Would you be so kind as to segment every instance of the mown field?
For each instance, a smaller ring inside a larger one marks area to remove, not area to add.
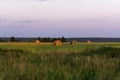
[[[38,44],[28,42],[22,43],[11,43],[8,42],[4,43],[0,43],[0,80],[120,80],[120,43],[108,43],[110,42],[104,43],[91,43],[93,44],[80,43],[77,45],[71,45],[68,43],[64,43],[63,46],[54,46],[53,43],[41,43],[40,45]]]

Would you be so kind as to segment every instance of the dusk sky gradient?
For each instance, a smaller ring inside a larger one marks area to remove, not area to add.
[[[39,37],[37,36],[44,37],[59,37],[63,36],[68,37],[120,37],[120,0],[0,0],[0,37],[9,37],[13,36],[18,37]]]

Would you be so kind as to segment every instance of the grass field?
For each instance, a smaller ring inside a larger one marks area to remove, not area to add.
[[[78,45],[71,45],[68,43],[63,43],[63,46],[54,46],[53,43],[41,43],[40,45],[33,43],[28,42],[16,43],[12,43],[6,42],[8,43],[0,43],[0,80],[120,80],[120,43],[108,43],[110,42],[102,43],[93,43],[89,45],[90,44],[84,43],[78,43]]]

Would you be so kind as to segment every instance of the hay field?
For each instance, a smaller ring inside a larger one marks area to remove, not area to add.
[[[63,45],[61,46],[54,46],[54,43],[40,43],[40,45],[35,43],[29,42],[17,42],[13,43],[7,42],[9,43],[0,43],[0,80],[120,80],[120,43],[114,43],[116,42],[110,43],[109,42],[103,43],[96,43],[92,42],[92,44],[83,43],[79,43],[76,45],[70,45],[70,43],[63,43]]]

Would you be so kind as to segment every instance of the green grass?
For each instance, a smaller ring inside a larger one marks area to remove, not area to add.
[[[62,46],[56,47],[58,46],[53,46],[53,43],[43,43],[40,45],[39,45],[32,43],[0,43],[0,80],[120,80],[120,44],[114,44],[109,43],[105,44],[98,43],[94,43],[90,45],[89,45],[85,43],[78,43],[80,44],[74,46],[64,43],[64,45]]]

